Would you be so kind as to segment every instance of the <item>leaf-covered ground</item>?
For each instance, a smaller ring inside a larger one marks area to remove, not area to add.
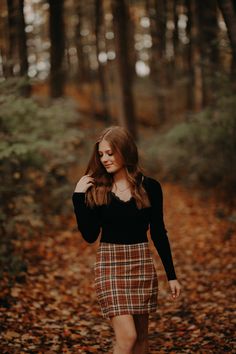
[[[197,193],[174,185],[163,184],[165,207],[165,219],[170,238],[177,275],[182,287],[181,297],[174,302],[171,298],[168,283],[161,262],[150,242],[159,280],[159,308],[156,314],[150,316],[150,353],[236,353],[234,338],[236,330],[235,300],[235,219],[223,218],[221,207],[212,202],[199,197]],[[0,339],[0,354],[23,353],[112,353],[113,332],[109,322],[102,318],[96,299],[93,284],[93,269],[97,244],[87,245],[76,230],[73,214],[67,231],[59,233],[51,231],[32,240],[22,241],[15,246],[23,249],[28,265],[27,272],[17,277],[16,282],[7,288],[7,275],[4,279],[6,283],[1,292],[0,311],[1,330]]]

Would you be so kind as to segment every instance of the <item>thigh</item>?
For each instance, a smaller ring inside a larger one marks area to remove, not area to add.
[[[142,337],[146,337],[148,334],[149,315],[150,314],[136,314],[138,315],[133,315],[136,331],[139,338]]]
[[[111,318],[111,323],[113,328],[115,332],[116,337],[127,337],[125,336],[133,337],[137,334],[135,325],[133,315],[119,315]]]

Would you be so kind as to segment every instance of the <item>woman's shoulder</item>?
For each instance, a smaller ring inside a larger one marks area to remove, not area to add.
[[[162,190],[161,183],[156,179],[152,177],[144,175],[143,178],[143,186],[145,189],[148,195],[151,199],[155,196],[155,197],[162,198]]]
[[[145,175],[143,175],[143,181],[144,187],[146,184],[146,186],[151,188],[152,187],[157,188],[159,187],[160,189],[161,185],[160,182],[156,179],[152,177]]]

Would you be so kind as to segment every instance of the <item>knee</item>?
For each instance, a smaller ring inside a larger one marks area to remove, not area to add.
[[[132,349],[137,339],[137,333],[135,332],[130,332],[119,336],[116,338],[117,342],[117,345],[121,348],[119,349],[128,350]]]

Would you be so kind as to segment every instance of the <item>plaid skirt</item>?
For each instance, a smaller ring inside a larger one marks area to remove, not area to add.
[[[147,242],[132,244],[117,244],[101,242],[97,249],[96,260],[94,268],[95,278],[95,289],[103,317],[108,319],[114,316],[126,314],[142,314],[156,312],[157,307],[158,281],[151,253]]]

